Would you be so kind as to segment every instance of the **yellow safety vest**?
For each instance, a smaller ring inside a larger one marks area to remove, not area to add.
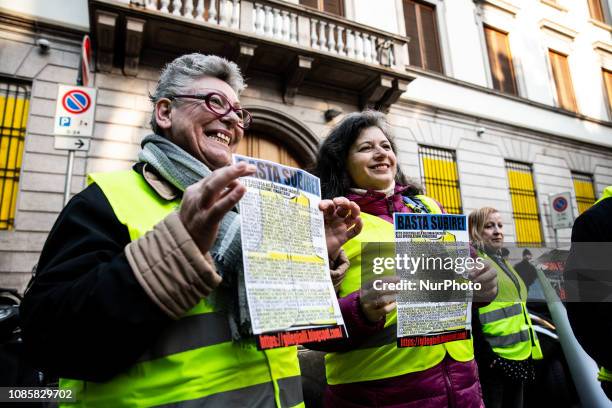
[[[604,367],[600,367],[600,370],[598,374],[598,380],[601,381],[605,381],[612,382],[612,370],[609,370]],[[603,200],[607,198],[612,197],[612,186],[607,186],[602,192],[602,193],[601,197],[593,204],[596,204]]]
[[[170,404],[174,407],[304,407],[296,346],[263,351],[257,350],[253,341],[241,343],[232,342],[226,315],[217,311],[205,298],[198,304],[162,334],[156,344],[133,366],[109,381],[102,383],[65,379],[60,380],[60,387],[73,389],[78,400],[76,404],[66,404],[66,406],[133,407],[150,407]],[[95,182],[102,190],[109,202],[118,220],[127,227],[132,240],[138,239],[179,206],[181,200],[167,201],[158,196],[140,174],[131,171],[91,174],[88,179],[89,183]]]
[[[518,288],[511,277],[495,262],[483,252],[479,251],[479,256],[490,261],[497,271],[498,291],[496,298],[486,306],[479,308],[479,318],[482,325],[482,331],[486,340],[497,355],[509,360],[524,360],[530,357],[534,359],[542,359],[542,351],[526,307],[527,290],[522,279],[512,266],[505,261],[503,262],[519,284]],[[514,301],[510,299],[523,299],[520,301]]]
[[[608,186],[602,191],[602,195],[601,196],[595,203],[596,204],[603,200],[607,198],[612,197],[612,186]]]
[[[600,367],[600,371],[598,373],[598,380],[604,382],[602,381],[612,382],[612,370],[608,370],[604,367]]]
[[[358,349],[339,353],[327,353],[326,358],[326,371],[328,384],[333,385],[389,378],[409,373],[422,371],[435,366],[442,361],[447,353],[456,361],[467,362],[474,358],[472,339],[455,341],[433,346],[398,348],[396,334],[397,315],[394,311],[387,316],[384,329],[361,344]],[[378,217],[365,213],[360,213],[364,224],[361,234],[346,243],[343,247],[350,261],[350,266],[338,294],[343,297],[361,288],[361,273],[362,243],[373,242],[395,242],[394,225]],[[439,206],[433,199],[425,196],[416,196],[427,208],[430,213],[441,213]],[[388,255],[394,257],[394,253]]]

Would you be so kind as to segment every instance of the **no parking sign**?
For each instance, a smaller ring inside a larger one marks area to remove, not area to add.
[[[550,196],[551,218],[553,229],[571,228],[574,220],[571,202],[571,192],[564,192]]]
[[[94,88],[63,85],[59,85],[54,128],[54,135],[78,136],[80,137],[87,136],[92,136],[94,119],[96,94],[96,89]]]

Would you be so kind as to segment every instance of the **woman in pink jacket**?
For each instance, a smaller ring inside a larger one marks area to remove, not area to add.
[[[483,407],[481,392],[471,339],[451,342],[433,346],[397,348],[395,334],[395,293],[385,292],[360,291],[361,258],[360,245],[352,245],[356,250],[347,250],[348,242],[344,247],[351,262],[351,266],[340,288],[340,304],[349,333],[349,339],[327,348],[326,367],[328,385],[325,396],[325,405],[329,407],[440,407]],[[392,220],[393,212],[444,212],[435,200],[422,195],[419,187],[408,182],[397,163],[396,148],[384,115],[373,111],[350,114],[332,130],[321,146],[315,171],[320,178],[324,197],[344,196],[359,204],[364,225],[361,236],[381,236],[380,242],[393,231]],[[478,271],[473,281],[482,283],[484,292],[494,295],[496,288],[495,273],[486,268]]]

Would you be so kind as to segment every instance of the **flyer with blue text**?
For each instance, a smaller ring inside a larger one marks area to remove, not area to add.
[[[323,216],[318,207],[321,197],[320,182],[318,178],[303,170],[256,158],[234,155],[234,162],[245,161],[256,166],[256,172],[253,176],[240,178],[241,183],[247,187],[247,192],[239,203],[245,282],[247,298],[253,333],[258,336],[258,346],[262,349],[280,347],[344,337],[344,324],[330,275]]]
[[[467,226],[467,219],[466,215],[438,214],[396,213],[394,219],[396,250],[396,273],[400,278],[397,302],[397,347],[408,347],[433,345],[470,338],[471,322],[471,303],[473,288],[472,284],[467,278],[474,261],[470,256],[469,238]]]

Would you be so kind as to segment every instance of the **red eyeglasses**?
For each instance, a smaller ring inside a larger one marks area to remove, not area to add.
[[[204,102],[208,110],[219,117],[223,117],[232,111],[236,114],[239,120],[238,122],[238,126],[243,129],[247,129],[252,123],[252,115],[246,110],[241,108],[237,108],[231,105],[231,104],[225,95],[215,92],[211,92],[207,94],[195,94],[191,95],[183,94],[171,96],[168,99],[173,100],[176,98],[184,98],[200,100]]]

